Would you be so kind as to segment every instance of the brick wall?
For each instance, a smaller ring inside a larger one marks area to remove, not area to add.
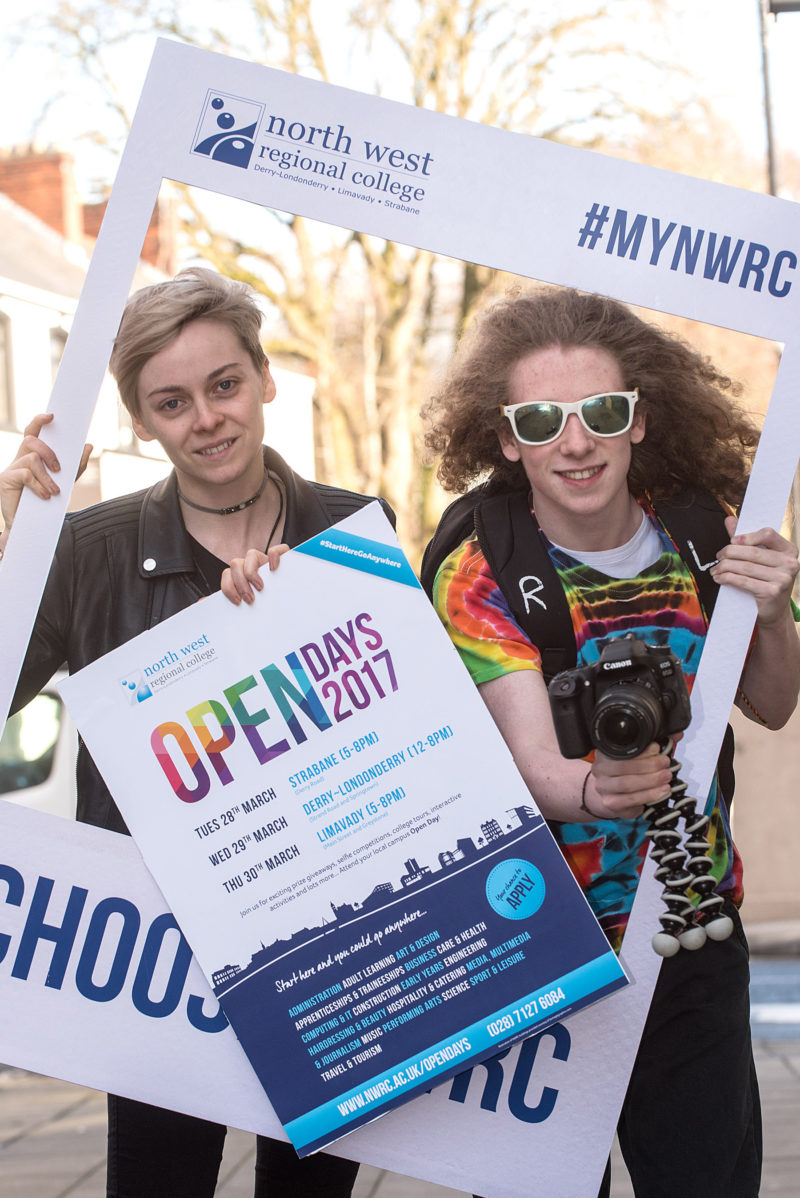
[[[77,195],[74,176],[74,162],[71,155],[58,151],[0,154],[0,191],[70,241],[78,243],[82,240],[83,230],[82,210]]]
[[[107,203],[81,204],[76,189],[73,157],[69,154],[58,150],[40,152],[26,149],[0,153],[0,191],[71,242],[81,244],[88,238],[96,239]],[[168,198],[158,200],[152,216],[143,247],[141,257],[167,274],[172,275],[176,268],[177,221],[173,202]]]

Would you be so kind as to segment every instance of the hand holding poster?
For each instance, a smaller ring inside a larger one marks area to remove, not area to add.
[[[235,609],[220,595],[177,615],[73,676],[62,686],[76,721],[270,1098],[298,1151],[312,1151],[492,1053],[625,984],[622,972],[481,702],[376,504],[286,555],[253,608]]]

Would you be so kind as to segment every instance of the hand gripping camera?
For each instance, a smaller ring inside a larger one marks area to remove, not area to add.
[[[734,928],[730,917],[721,914],[722,898],[716,894],[707,838],[708,816],[696,811],[694,799],[686,794],[686,785],[678,777],[679,766],[672,756],[671,738],[691,723],[690,698],[681,666],[668,647],[651,646],[631,634],[607,643],[596,663],[558,673],[549,684],[549,697],[559,748],[564,758],[581,758],[594,748],[611,758],[626,759],[639,755],[653,741],[669,754],[674,781],[665,795],[644,808],[653,844],[651,855],[657,863],[656,878],[662,882],[665,911],[660,918],[662,929],[653,939],[653,948],[661,956],[671,956],[681,947],[696,949],[708,938],[724,940]],[[698,899],[696,908],[686,893],[691,887]],[[676,825],[684,820],[685,844]]]
[[[566,758],[581,758],[594,747],[611,758],[624,759],[637,756],[652,742],[662,742],[687,727],[691,718],[689,694],[680,663],[667,646],[651,646],[631,634],[606,644],[596,663],[561,672],[549,684],[549,698],[560,751]]]

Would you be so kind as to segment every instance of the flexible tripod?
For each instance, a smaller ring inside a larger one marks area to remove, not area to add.
[[[679,777],[680,764],[672,756],[674,741],[670,738],[661,744],[661,751],[669,756],[673,778],[668,794],[644,808],[653,844],[651,854],[657,865],[655,876],[663,885],[662,897],[666,910],[659,918],[662,930],[653,937],[652,946],[657,954],[664,957],[673,956],[681,947],[691,950],[699,949],[708,938],[719,941],[730,937],[734,922],[720,911],[724,900],[714,892],[715,881],[711,874],[710,846],[707,837],[709,816],[697,812],[694,798],[686,794],[687,786]],[[693,905],[687,894],[689,887],[700,897],[697,906]],[[685,843],[677,826],[682,819],[684,823]]]

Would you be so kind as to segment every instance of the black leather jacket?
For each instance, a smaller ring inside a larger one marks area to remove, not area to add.
[[[197,567],[179,509],[175,474],[152,487],[66,516],[13,702],[12,713],[28,702],[64,663],[71,674],[210,593]],[[287,492],[283,540],[293,547],[369,503],[371,498],[301,479],[274,451],[265,448],[265,465],[280,477]],[[128,830],[86,748],[81,741],[77,766],[77,819],[120,833]],[[384,504],[385,512],[393,522],[393,512]]]

